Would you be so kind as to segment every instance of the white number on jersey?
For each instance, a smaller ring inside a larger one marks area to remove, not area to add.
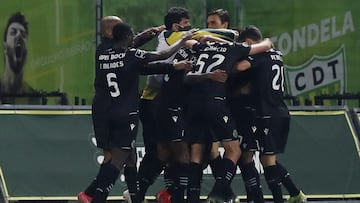
[[[274,77],[272,81],[272,88],[277,91],[281,89],[281,91],[284,91],[284,67],[282,66],[278,66],[280,65],[276,64],[272,66],[272,70],[275,70],[276,72]]]
[[[206,67],[205,65],[206,65],[205,61],[209,58],[209,54],[204,53],[200,55],[197,60],[196,65],[197,67],[198,65],[199,69],[192,73],[190,74],[195,74],[208,73],[213,71],[213,68],[221,64],[222,64],[225,59],[225,57],[224,56],[220,54],[216,54],[211,57],[212,61],[213,59],[214,61]],[[204,69],[205,67],[205,71]]]
[[[109,73],[106,75],[108,84],[109,87],[113,87],[113,90],[110,90],[110,95],[113,97],[117,97],[121,94],[120,93],[119,87],[117,82],[115,81],[117,77],[115,73]]]

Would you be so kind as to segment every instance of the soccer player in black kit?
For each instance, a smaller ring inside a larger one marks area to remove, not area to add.
[[[256,134],[257,129],[256,126],[256,98],[253,90],[255,73],[254,69],[250,69],[245,71],[239,71],[234,69],[228,76],[226,83],[226,90],[227,94],[226,99],[232,116],[236,124],[236,128],[239,134],[241,142],[240,148],[242,153],[238,162],[238,166],[239,166],[245,187],[247,196],[247,202],[261,203],[265,202],[260,181],[260,176],[253,159],[255,152],[260,151],[260,148]],[[241,34],[238,38],[238,42],[244,42],[245,40]]]
[[[122,19],[117,16],[104,16],[101,21],[101,42],[96,49],[96,58],[103,52],[108,49],[112,47],[114,43],[112,31],[114,26],[119,23],[123,23]],[[162,25],[157,27],[153,27],[149,28],[138,34],[133,38],[133,42],[132,46],[136,48],[142,45],[153,38],[162,30]],[[150,71],[156,71],[156,69],[163,69],[169,66],[171,64],[158,63],[154,63],[146,65],[148,66]],[[77,195],[80,202],[86,202],[89,197],[93,195],[91,191],[85,190],[85,192],[81,192]],[[124,174],[128,173],[133,174],[137,172],[137,166],[132,166],[126,165],[124,170]],[[104,160],[102,164],[111,161],[111,152],[107,149],[103,149]],[[145,70],[143,70],[144,74],[151,74]],[[93,188],[91,184],[88,188]],[[181,66],[181,64],[177,64],[176,66]],[[96,184],[96,182],[94,179],[93,183]],[[126,181],[128,185],[129,184],[127,179]],[[129,185],[128,186],[129,188],[133,188]]]
[[[255,127],[260,147],[260,159],[264,169],[264,173],[266,181],[272,193],[273,197],[275,203],[283,203],[282,188],[281,184],[287,189],[290,195],[289,203],[297,203],[306,202],[306,198],[303,192],[298,189],[292,181],[288,172],[276,159],[276,154],[284,152],[288,136],[290,121],[290,117],[288,109],[283,100],[284,82],[284,66],[281,52],[271,48],[269,51],[262,53],[250,56],[245,60],[240,62],[236,67],[238,71],[252,70],[254,71],[251,83],[253,85],[252,90],[255,97],[256,126]],[[262,40],[262,36],[260,30],[254,26],[246,26],[239,36],[250,45],[257,43]]]
[[[139,75],[146,64],[152,61],[164,59],[175,53],[191,35],[192,31],[185,33],[183,38],[174,44],[168,49],[161,52],[149,52],[138,49],[129,49],[133,44],[133,33],[131,27],[122,23],[114,25],[113,32],[114,45],[110,48],[99,54],[96,59],[95,92],[92,107],[92,113],[95,135],[97,142],[97,147],[111,151],[111,161],[102,164],[96,178],[92,188],[93,196],[87,201],[94,203],[104,203],[120,172],[125,164],[131,166],[135,166],[136,162],[135,140],[138,126],[138,104],[139,100],[138,95]],[[126,177],[136,179],[136,172],[133,177]],[[136,203],[141,202],[134,199]]]
[[[185,203],[184,197],[188,181],[188,175],[189,157],[188,146],[184,139],[185,124],[183,115],[185,86],[184,86],[183,82],[186,70],[169,73],[164,75],[162,85],[156,99],[157,105],[155,109],[156,110],[155,117],[157,122],[158,144],[158,156],[162,156],[162,160],[166,160],[168,169],[172,171],[173,175],[173,183],[167,187],[167,191],[171,196],[171,202],[181,203]],[[183,60],[191,60],[191,53],[186,49],[181,48],[174,57],[174,61]],[[157,198],[159,202],[162,202],[163,195],[158,194]]]
[[[223,168],[221,178],[217,179],[213,188],[208,197],[217,201],[227,201],[232,198],[227,192],[236,170],[236,166],[241,153],[239,146],[239,142],[237,132],[229,111],[226,105],[226,90],[225,83],[216,82],[208,80],[203,80],[202,82],[194,83],[191,87],[188,97],[187,109],[185,112],[185,118],[187,126],[185,134],[191,145],[191,153],[190,174],[201,174],[201,165],[204,146],[208,143],[213,141],[209,136],[209,134],[221,141],[225,149],[225,151],[222,163]],[[230,74],[231,68],[234,67],[237,61],[246,57],[250,54],[262,52],[270,49],[272,43],[268,38],[262,42],[252,46],[248,46],[244,44],[217,42],[212,42],[200,43],[195,40],[189,40],[185,43],[190,49],[196,53],[197,58],[195,70],[188,74],[191,77],[208,73],[221,69]],[[193,191],[200,191],[200,177],[193,177],[189,179],[189,187],[193,187]],[[193,199],[189,202],[199,202],[199,199]]]
[[[252,78],[254,77],[254,70],[250,69],[246,71],[236,72],[229,74],[226,83],[227,87],[227,102],[236,125],[237,130],[239,134],[241,142],[240,146],[242,153],[238,162],[245,187],[247,196],[247,202],[261,203],[265,203],[263,196],[260,180],[259,172],[257,170],[253,159],[255,152],[260,150],[256,134],[256,130],[257,130],[255,122],[256,118],[255,97],[253,90]]]

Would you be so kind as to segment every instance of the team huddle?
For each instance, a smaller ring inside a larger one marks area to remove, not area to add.
[[[166,188],[157,194],[157,200],[162,203],[199,203],[200,199],[202,172],[205,167],[210,166],[215,182],[207,198],[208,202],[235,202],[236,196],[230,186],[239,166],[246,190],[247,202],[264,203],[264,199],[259,174],[254,164],[253,158],[256,151],[260,152],[260,160],[264,168],[264,174],[267,185],[272,193],[274,202],[279,203],[284,202],[282,190],[283,185],[290,196],[289,203],[306,202],[306,196],[293,182],[287,170],[276,160],[276,154],[284,152],[288,136],[290,121],[289,111],[283,100],[284,69],[282,54],[273,47],[270,39],[262,37],[260,30],[254,26],[247,26],[237,30],[230,29],[230,18],[227,10],[217,9],[207,14],[207,29],[192,29],[187,9],[180,7],[171,7],[164,17],[164,26],[150,28],[135,36],[131,27],[115,16],[104,17],[102,21],[102,43],[97,47],[96,54],[95,94],[92,106],[92,116],[97,146],[104,150],[104,160],[96,177],[84,191],[77,195],[80,203],[104,203],[123,168],[131,203],[139,203],[144,201],[146,192],[163,170]],[[137,169],[135,143],[139,119],[142,123],[145,154]],[[146,51],[137,48],[157,35],[158,40],[157,51]],[[147,83],[140,98],[138,94],[140,75],[147,75]],[[224,155],[218,153],[221,145],[224,149]]]

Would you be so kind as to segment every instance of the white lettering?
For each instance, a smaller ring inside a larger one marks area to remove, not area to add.
[[[336,29],[336,17],[334,16],[330,19],[332,19],[332,26],[333,24],[331,34],[333,35],[330,37],[335,38],[336,38],[340,36],[341,36],[342,32],[341,31]]]
[[[317,23],[311,23],[298,29],[294,29],[291,36],[290,32],[285,32],[277,36],[271,37],[272,41],[281,52],[285,55],[291,52],[295,52],[300,49],[304,49],[307,47],[311,47],[316,45],[320,42],[323,43],[335,38],[340,37],[350,32],[354,32],[355,30],[351,11],[346,11],[343,18],[343,23],[341,27],[338,27],[336,22],[337,22],[336,16],[332,16],[327,18],[322,19]]]
[[[309,24],[308,27],[308,34],[307,39],[308,37],[308,44],[306,44],[310,47],[311,47],[317,44],[319,37],[319,29],[317,25],[315,24]]]
[[[108,69],[119,68],[124,66],[124,62],[122,61],[118,61],[116,62],[108,63],[100,64],[100,69]]]
[[[99,60],[109,60],[109,55],[100,55],[98,59]]]
[[[354,32],[355,29],[354,26],[352,18],[352,15],[350,11],[347,11],[345,14],[343,26],[343,34],[344,34],[349,30],[350,32]]]
[[[294,45],[293,50],[296,51],[298,50],[298,45],[303,49],[305,48],[306,40],[306,28],[304,27],[301,28],[301,34],[298,30],[294,30],[294,34],[293,32],[294,38]]]
[[[125,53],[120,53],[116,54],[111,54],[111,60],[124,58],[125,57]]]
[[[223,47],[211,46],[213,45],[209,46],[205,48],[204,47],[204,51],[209,51],[222,52],[226,52],[227,50],[227,48]]]
[[[279,55],[270,55],[271,59],[271,60],[275,60],[282,61],[282,57]]]
[[[330,28],[329,29],[330,23],[330,18],[326,18],[321,21],[321,34],[320,38],[321,42],[325,42],[331,39],[330,36],[330,32],[329,34]]]
[[[289,33],[283,33],[279,38],[278,46],[282,53],[286,54],[290,52],[291,48],[291,37]]]

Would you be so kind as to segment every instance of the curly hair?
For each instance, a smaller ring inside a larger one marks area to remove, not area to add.
[[[29,30],[28,32],[28,23],[25,18],[25,16],[19,12],[15,12],[17,13],[12,14],[8,20],[8,21],[4,34],[4,42],[6,41],[8,29],[11,24],[17,22],[15,23],[19,23],[24,26],[25,30],[26,30],[26,34],[28,34]]]

